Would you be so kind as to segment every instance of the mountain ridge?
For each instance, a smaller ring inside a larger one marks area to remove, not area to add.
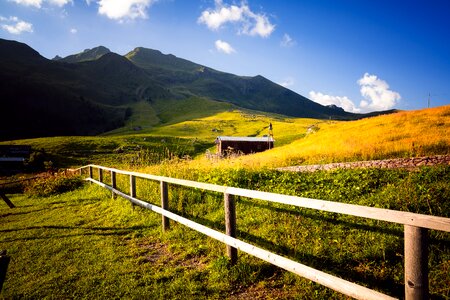
[[[123,56],[112,52],[108,48],[101,46],[57,60],[48,60],[26,44],[0,39],[0,87],[3,94],[0,101],[3,108],[0,113],[0,140],[19,138],[59,135],[90,135],[97,134],[123,126],[130,115],[133,103],[144,101],[164,112],[165,117],[160,120],[170,120],[167,113],[175,102],[195,98],[229,103],[237,107],[289,116],[328,119],[354,119],[364,117],[331,107],[326,107],[314,102],[259,75],[253,77],[241,76],[223,72],[156,50],[138,47]],[[58,126],[48,120],[57,120]]]
[[[102,56],[111,52],[109,49],[103,46],[97,46],[97,47],[90,49],[86,49],[82,52],[77,54],[70,55],[63,58],[57,55],[53,58],[53,60],[70,63],[75,63],[94,60],[101,58]]]
[[[261,75],[252,76],[239,76],[229,73],[222,72],[175,56],[171,54],[164,54],[156,50],[139,47],[124,55],[133,63],[151,73],[153,79],[171,87],[175,93],[183,95],[197,95],[206,96],[214,100],[228,102],[244,108],[270,112],[298,117],[328,118],[343,119],[358,118],[354,114],[321,105],[271,81]]]

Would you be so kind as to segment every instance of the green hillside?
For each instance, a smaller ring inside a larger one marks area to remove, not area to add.
[[[81,71],[79,66],[75,65],[50,61],[42,57],[35,51],[24,44],[12,41],[0,40],[0,103],[2,108],[0,112],[0,140],[45,136],[66,135],[93,135],[122,126],[126,115],[126,109],[109,105],[108,101],[100,101],[109,95],[95,88],[95,81],[92,77],[80,75]]]
[[[254,77],[244,77],[218,71],[177,57],[173,55],[165,55],[156,50],[141,48],[136,48],[125,56],[135,64],[146,70],[153,79],[170,88],[175,93],[181,96],[205,96],[215,100],[229,102],[243,108],[276,113],[299,117],[346,119],[358,117],[353,114],[320,105],[259,75]]]
[[[106,54],[111,52],[108,48],[101,46],[91,49],[87,49],[80,53],[71,55],[68,56],[63,58],[57,57],[53,59],[61,62],[74,63],[86,61],[95,60]]]
[[[99,47],[57,60],[48,60],[27,45],[17,42],[0,39],[0,103],[2,107],[0,114],[0,140],[63,135],[94,135],[129,126],[147,111],[152,117],[151,126],[211,115],[211,110],[215,113],[233,108],[247,109],[296,117],[327,119],[352,119],[361,118],[366,116],[348,113],[339,108],[322,106],[261,76],[245,77],[222,72],[170,55],[165,55],[156,50],[137,48],[125,56],[113,53],[104,47]],[[138,111],[145,106],[145,112]],[[148,105],[137,103],[146,101]]]

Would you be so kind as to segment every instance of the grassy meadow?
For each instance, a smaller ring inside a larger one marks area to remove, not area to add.
[[[348,122],[329,120],[300,119],[236,109],[219,110],[221,103],[203,115],[194,115],[157,111],[158,122],[145,120],[145,115],[131,117],[125,128],[97,137],[61,137],[14,141],[18,144],[30,144],[36,149],[43,149],[56,166],[67,167],[93,163],[198,181],[333,201],[450,217],[450,166],[421,168],[413,171],[399,170],[362,169],[307,173],[278,172],[272,168],[287,165],[446,154],[450,154],[450,106],[395,114]],[[13,211],[0,201],[0,249],[7,249],[12,259],[0,298],[79,298],[102,299],[116,298],[177,299],[240,299],[245,298],[268,299],[342,299],[346,297],[240,252],[237,265],[229,266],[223,244],[172,222],[170,232],[161,233],[161,216],[131,205],[123,199],[111,199],[110,193],[90,183],[63,193],[38,193],[47,185],[43,183],[26,189],[27,194],[9,194],[16,207]],[[237,200],[237,230],[238,238],[310,266],[396,297],[403,297],[403,227],[398,225],[242,198]],[[216,230],[224,231],[223,196],[215,193],[169,186],[170,210]],[[213,152],[216,135],[261,136],[267,133],[267,125],[273,123],[276,147],[263,153],[224,159],[207,159],[204,154],[207,149]],[[450,234],[430,230],[430,291],[432,299],[450,299]],[[137,178],[137,197],[159,206],[159,185]],[[118,189],[129,192],[129,178],[118,175]],[[133,131],[132,126],[141,126],[143,130]]]

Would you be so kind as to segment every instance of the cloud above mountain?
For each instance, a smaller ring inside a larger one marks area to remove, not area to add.
[[[346,111],[350,112],[357,113],[361,112],[361,110],[355,106],[355,105],[348,97],[344,96],[343,97],[339,96],[335,96],[323,94],[319,92],[311,91],[309,93],[309,98],[314,101],[322,105],[335,105],[342,108]]]
[[[234,48],[228,43],[221,40],[217,40],[215,43],[215,46],[218,51],[227,54],[231,54],[236,52]]]
[[[103,15],[111,19],[119,21],[130,20],[140,18],[144,19],[148,17],[147,13],[147,9],[156,1],[152,0],[101,0],[97,2],[99,6],[98,11],[100,15]]]
[[[28,6],[37,7],[35,8],[40,8],[44,5],[42,4],[54,5],[60,7],[62,7],[69,3],[73,3],[73,1],[71,0],[9,0],[11,1],[21,5]]]
[[[226,4],[221,0],[215,0],[215,8],[209,8],[203,11],[197,21],[201,24],[205,24],[210,30],[218,30],[229,23],[237,27],[237,33],[252,36],[259,36],[265,38],[270,36],[275,29],[275,25],[271,23],[267,16],[261,13],[256,13],[251,10],[247,2],[243,2],[239,5],[230,5]]]
[[[387,110],[394,108],[397,103],[401,99],[401,95],[397,92],[391,90],[387,82],[379,78],[378,76],[366,73],[356,82],[360,87],[360,92],[364,99],[360,101],[359,106],[353,101],[346,96],[337,96],[324,94],[319,92],[311,91],[309,93],[309,98],[318,103],[324,105],[335,105],[341,107],[346,111],[356,113]]]
[[[19,35],[25,32],[33,33],[33,25],[30,23],[23,21],[18,18],[14,16],[7,18],[0,16],[0,27],[4,30],[10,33],[10,34]]]
[[[360,107],[364,109],[375,110],[386,110],[394,107],[401,98],[400,93],[390,90],[387,82],[379,78],[375,75],[365,73],[363,77],[357,81],[360,86],[360,90],[361,94],[365,99],[360,102]]]

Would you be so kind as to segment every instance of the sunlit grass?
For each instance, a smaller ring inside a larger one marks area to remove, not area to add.
[[[297,119],[271,114],[268,115],[249,111],[234,110],[218,113],[212,116],[185,121],[178,123],[159,127],[154,129],[153,133],[160,135],[175,136],[192,138],[196,138],[204,140],[214,141],[216,137],[220,135],[229,136],[261,136],[269,134],[268,129],[270,123],[272,123],[274,135],[277,145],[283,145],[301,137],[307,132],[308,127],[322,121],[313,119]]]
[[[172,221],[170,231],[161,234],[161,215],[133,206],[123,198],[111,199],[111,193],[93,184],[87,184],[79,190],[49,197],[27,197],[20,195],[9,195],[16,207],[14,211],[0,202],[0,245],[7,250],[12,259],[3,293],[5,299],[14,298],[152,298],[180,299],[184,298],[227,298],[240,291],[255,290],[269,298],[342,299],[346,297],[240,252],[238,264],[233,267],[229,266],[223,244]],[[237,238],[318,269],[398,297],[403,296],[403,229],[400,225],[323,212],[239,197],[237,201]],[[218,169],[202,171],[165,165],[166,171],[183,178],[218,184],[328,200],[443,216],[449,217],[449,167],[425,168],[413,172],[402,170],[339,170],[331,172],[301,173],[285,173],[272,170]],[[171,211],[216,230],[224,232],[223,194],[169,185],[169,207]],[[441,232],[430,231],[430,291],[434,297],[448,297],[449,235]],[[159,206],[159,183],[137,178],[137,197]],[[117,175],[117,185],[122,192],[129,193],[129,176]],[[106,171],[104,181],[109,183],[110,177]]]
[[[364,160],[450,154],[450,106],[436,108],[405,112],[353,121],[340,121],[290,118],[273,114],[265,114],[244,110],[232,110],[213,113],[207,116],[198,116],[192,119],[148,128],[139,133],[114,135],[99,137],[60,137],[22,140],[5,143],[29,144],[35,149],[44,149],[57,159],[64,160],[63,166],[77,166],[88,163],[99,163],[111,166],[137,167],[142,168],[146,166],[148,170],[156,171],[162,167],[168,170],[170,162],[165,161],[172,158],[181,158],[187,155],[196,159],[192,162],[174,161],[177,169],[184,164],[190,169],[227,168],[243,167],[248,168],[276,167],[292,165]],[[275,141],[275,148],[264,152],[231,159],[207,159],[204,154],[207,148],[214,152],[214,140],[218,135],[237,136],[267,136],[269,123],[273,123],[273,130]],[[155,159],[146,160],[140,149],[156,154],[162,152]],[[209,103],[212,107],[209,112],[220,108],[220,104]],[[115,152],[121,148],[130,150],[124,154]],[[161,160],[165,160],[163,166],[158,165]]]
[[[259,168],[293,165],[379,159],[405,157],[415,157],[431,155],[441,155],[450,153],[450,105],[437,108],[406,112],[401,112],[394,114],[369,118],[356,121],[342,122],[328,121],[316,122],[314,130],[309,130],[305,136],[297,139],[291,143],[284,145],[277,145],[274,149],[261,153],[222,161],[217,163],[222,166],[235,166]],[[204,165],[208,165],[208,161],[204,160]]]
[[[448,217],[449,167],[425,168],[414,172],[402,170],[342,170],[309,174],[277,172],[271,168],[284,165],[441,154],[449,154],[450,106],[440,108],[409,112],[349,122],[342,122],[284,118],[276,115],[267,116],[234,110],[160,127],[151,134],[99,137],[47,138],[24,141],[36,147],[50,147],[55,152],[92,150],[108,152],[121,147],[135,147],[143,143],[154,148],[165,141],[175,153],[177,143],[190,146],[189,151],[199,156],[193,159],[181,158],[185,148],[179,149],[180,157],[163,157],[157,162],[143,161],[139,164],[123,164],[127,169],[204,182],[348,203],[422,213]],[[170,232],[161,235],[161,216],[132,206],[123,199],[111,200],[111,194],[91,184],[75,192],[44,198],[28,198],[16,195],[10,197],[19,208],[13,212],[5,205],[0,207],[2,221],[0,241],[17,263],[11,265],[4,291],[5,297],[41,298],[49,297],[70,298],[177,298],[181,295],[198,298],[226,298],[237,291],[256,290],[268,297],[320,299],[345,297],[240,252],[238,265],[230,268],[222,244],[173,222]],[[403,296],[403,234],[401,226],[374,221],[239,198],[237,202],[238,238],[327,272],[399,297]],[[169,204],[172,211],[217,230],[224,231],[223,195],[169,185]],[[219,135],[265,135],[270,121],[274,127],[276,148],[263,153],[227,159],[206,159],[192,141],[207,141]],[[434,297],[448,297],[449,262],[448,233],[430,231],[430,290]],[[159,184],[137,178],[137,196],[159,206]],[[129,193],[129,176],[117,175],[117,186],[123,193]],[[101,154],[84,158],[101,164]],[[110,182],[110,175],[105,171],[104,182]],[[171,137],[184,133],[185,139]],[[111,162],[112,155],[104,164]]]

